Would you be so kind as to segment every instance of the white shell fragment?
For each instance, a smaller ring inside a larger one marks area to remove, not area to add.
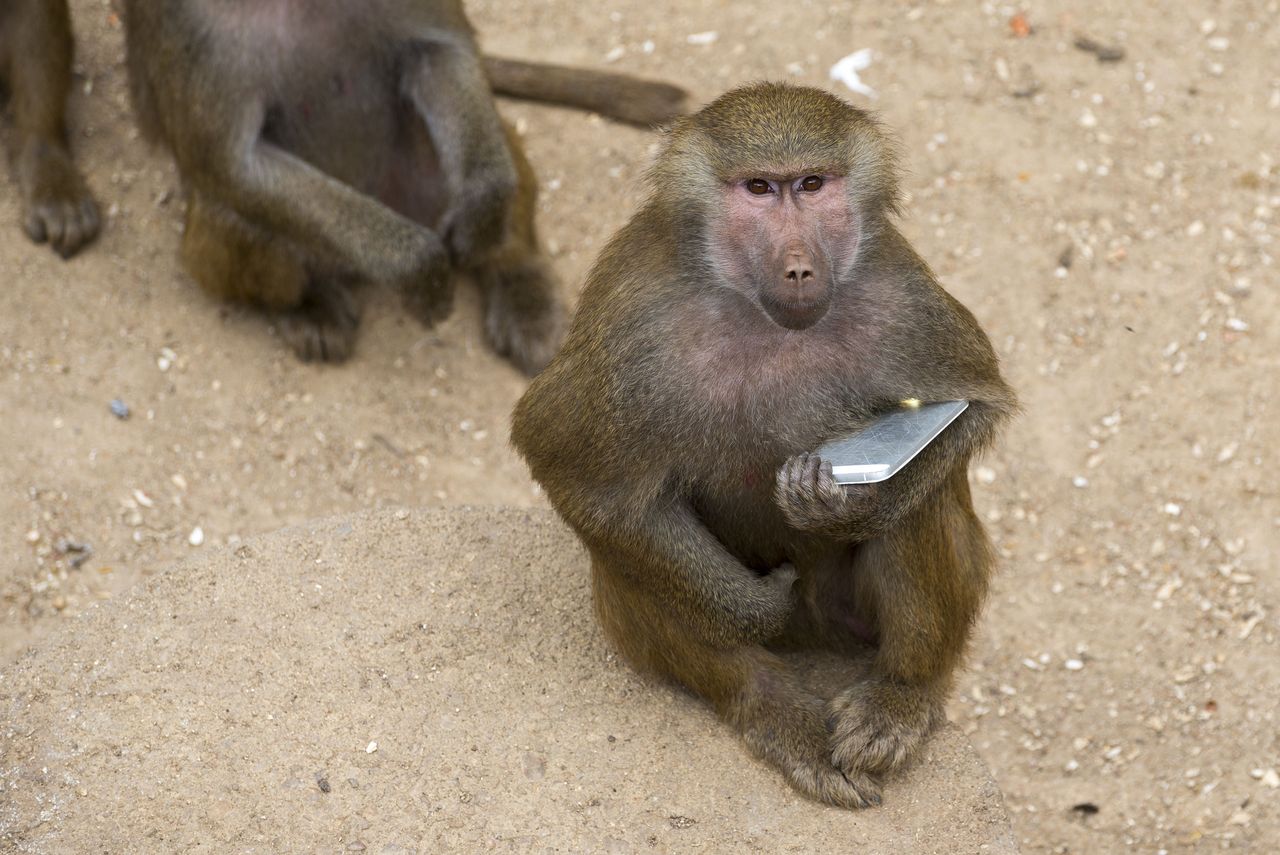
[[[864,48],[846,56],[834,64],[830,70],[829,75],[832,80],[842,83],[850,89],[869,98],[874,99],[878,97],[876,91],[861,81],[859,72],[865,70],[871,66],[873,55],[871,48]]]

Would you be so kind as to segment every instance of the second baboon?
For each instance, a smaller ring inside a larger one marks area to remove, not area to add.
[[[278,315],[283,335],[302,359],[343,360],[351,351],[359,315],[351,286],[370,281],[397,285],[407,310],[427,325],[450,311],[455,269],[473,273],[484,295],[486,336],[493,348],[530,374],[546,364],[560,341],[563,310],[549,265],[538,247],[533,218],[536,183],[519,144],[496,112],[481,54],[458,0],[344,2],[129,0],[124,4],[131,91],[142,129],[172,151],[189,196],[182,257],[191,275],[213,295],[251,301]],[[522,81],[520,64],[498,69],[514,87]]]

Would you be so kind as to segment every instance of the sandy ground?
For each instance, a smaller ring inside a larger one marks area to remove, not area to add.
[[[592,614],[586,552],[550,509],[450,507],[372,512],[292,526],[223,550],[205,550],[84,616],[0,672],[0,707],[8,716],[0,737],[0,852],[39,855],[121,852],[347,855],[355,851],[388,855],[606,853],[610,855],[856,851],[860,855],[1012,855],[1018,851],[998,788],[959,726],[949,724],[930,740],[916,765],[887,782],[880,810],[837,811],[800,796],[775,770],[746,756],[737,737],[687,691],[645,679],[611,651]],[[792,661],[831,692],[847,667],[799,655]]]
[[[1280,5],[1276,0],[1036,3],[794,3],[651,0],[590,4],[550,1],[469,4],[485,44],[499,52],[668,76],[706,99],[737,83],[767,77],[823,85],[834,62],[860,47],[876,54],[862,78],[880,93],[873,105],[899,134],[909,175],[904,228],[946,284],[984,322],[1027,409],[999,449],[974,469],[975,498],[1005,559],[952,709],[1004,789],[1025,852],[1271,851],[1280,846],[1280,586],[1273,557],[1280,542],[1276,400],[1279,231]],[[259,316],[207,300],[175,263],[182,201],[172,165],[137,139],[126,100],[120,31],[105,0],[72,2],[80,45],[71,115],[76,153],[109,216],[99,244],[67,264],[22,237],[13,191],[0,196],[0,403],[0,662],[96,600],[110,598],[180,557],[313,517],[383,506],[451,503],[543,504],[507,442],[506,418],[525,381],[483,347],[475,298],[467,290],[451,320],[430,332],[399,316],[394,299],[374,295],[354,360],[341,368],[298,365]],[[540,227],[571,298],[604,240],[626,219],[655,136],[571,112],[504,102],[503,112],[520,126],[541,181]],[[1126,51],[1122,60],[1106,64],[1071,44],[1081,32]],[[91,545],[93,555],[73,568],[66,541]],[[1032,32],[1019,39],[1009,20],[1024,12]],[[112,398],[130,406],[128,421],[111,415]]]

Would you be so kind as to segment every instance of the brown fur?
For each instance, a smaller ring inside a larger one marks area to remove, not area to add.
[[[879,802],[881,777],[905,764],[936,724],[987,586],[993,556],[968,494],[967,465],[1016,407],[988,340],[970,313],[945,292],[895,227],[896,173],[889,142],[870,116],[818,90],[760,83],[730,93],[674,127],[650,175],[651,198],[606,247],[589,278],[563,348],[515,408],[512,437],[553,504],[591,550],[597,611],[608,636],[639,667],[673,677],[707,699],[755,752],[811,797],[850,808]],[[858,225],[857,260],[835,277],[831,307],[811,328],[781,328],[708,258],[725,249],[714,241],[726,187],[759,174],[798,177],[814,172],[838,176]],[[877,487],[842,490],[809,452],[910,396],[924,400],[969,399],[971,408],[900,473]],[[843,685],[823,696],[806,686],[792,654],[807,650],[844,656]]]
[[[66,0],[8,0],[0,5],[0,86],[9,96],[16,131],[12,159],[23,202],[24,229],[34,242],[45,243],[66,259],[94,240],[100,229],[100,214],[89,190],[73,162],[69,151],[64,117],[71,76],[73,44]]]

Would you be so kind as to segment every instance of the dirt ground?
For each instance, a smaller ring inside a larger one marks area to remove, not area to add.
[[[1280,847],[1280,620],[1277,371],[1280,367],[1276,254],[1280,227],[1280,1],[999,3],[615,0],[611,3],[476,1],[468,5],[486,46],[497,52],[666,76],[706,99],[737,83],[768,77],[826,86],[878,111],[899,134],[908,174],[905,230],[953,293],[974,310],[993,339],[1027,410],[997,450],[973,469],[976,500],[1004,560],[951,711],[995,773],[1025,852],[1269,852]],[[507,416],[525,381],[483,346],[475,295],[465,289],[454,317],[430,332],[401,317],[389,295],[373,295],[354,360],[340,368],[299,365],[260,316],[204,298],[175,262],[183,202],[172,164],[137,139],[126,97],[121,36],[106,0],[72,2],[79,49],[71,115],[76,153],[108,215],[100,242],[68,264],[23,237],[13,191],[0,195],[0,404],[0,664],[96,600],[110,598],[180,557],[304,519],[380,506],[455,503],[543,504],[507,440]],[[571,298],[604,241],[629,215],[655,135],[563,110],[504,102],[502,111],[519,125],[541,180],[540,228]],[[860,47],[875,52],[861,79],[880,94],[874,103],[826,79],[831,65]],[[1125,53],[1106,63],[1072,44],[1082,33]],[[111,414],[113,398],[130,407],[127,421]]]

